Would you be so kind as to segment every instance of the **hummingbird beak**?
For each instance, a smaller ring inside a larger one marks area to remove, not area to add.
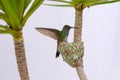
[[[71,27],[69,28],[73,28],[75,27]]]
[[[78,29],[75,27],[69,27],[72,28]]]

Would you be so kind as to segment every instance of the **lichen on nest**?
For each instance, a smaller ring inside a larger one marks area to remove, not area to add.
[[[63,60],[73,67],[75,67],[79,65],[78,62],[79,61],[81,61],[84,55],[84,43],[82,42],[73,42],[71,43],[63,42],[59,45],[58,50],[61,54],[63,58]]]

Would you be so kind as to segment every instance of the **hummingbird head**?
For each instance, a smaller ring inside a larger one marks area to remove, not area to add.
[[[68,25],[64,25],[63,30],[70,30],[71,28],[75,28]]]

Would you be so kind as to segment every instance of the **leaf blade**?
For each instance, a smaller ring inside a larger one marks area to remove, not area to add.
[[[0,0],[0,2],[5,11],[6,14],[9,20],[9,25],[15,29],[20,29],[20,21],[16,13],[15,8],[15,4],[14,0]],[[6,6],[6,4],[7,4],[7,5]]]
[[[25,15],[22,22],[22,25],[26,24],[25,23],[28,19],[38,7],[42,4],[44,0],[34,0],[33,4],[32,5],[28,11]]]
[[[61,0],[47,0],[50,1],[59,2],[71,4],[71,1]]]
[[[74,6],[67,4],[69,5],[65,4],[57,4],[59,5],[55,4],[45,4],[43,5],[51,6],[62,7],[72,7]]]

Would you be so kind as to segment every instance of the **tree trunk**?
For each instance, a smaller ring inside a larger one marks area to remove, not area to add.
[[[74,41],[76,42],[80,42],[82,39],[82,14],[83,8],[82,7],[82,3],[77,6],[75,8],[76,12],[75,10],[75,27],[78,29],[74,29]],[[80,79],[81,80],[87,80],[87,78],[84,71],[83,66],[83,60],[78,61],[79,64],[76,68],[77,73]]]
[[[15,37],[14,38],[15,51],[17,63],[19,73],[21,80],[29,80],[29,75],[27,67],[27,63],[25,54],[24,43],[22,34],[20,31],[21,34],[19,36]]]

